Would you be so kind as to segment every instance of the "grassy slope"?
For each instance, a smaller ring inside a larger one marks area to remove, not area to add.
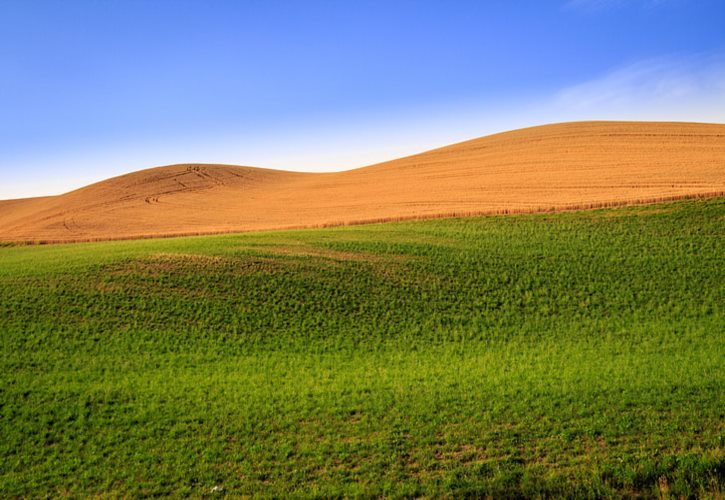
[[[281,495],[533,495],[539,493],[600,496],[665,491],[688,496],[725,490],[725,269],[722,252],[725,229],[725,200],[715,200],[569,214],[459,219],[316,230],[61,246],[0,248],[0,434],[0,495],[206,495],[217,484],[227,493]]]

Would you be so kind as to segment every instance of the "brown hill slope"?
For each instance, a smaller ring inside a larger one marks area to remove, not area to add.
[[[373,166],[335,173],[301,173],[222,165],[176,165],[151,169],[113,178],[60,196],[0,201],[0,239],[30,241],[75,241],[315,226],[470,213],[514,213],[648,202],[700,195],[722,195],[725,191],[725,125],[684,123],[584,122],[541,126],[493,135]]]

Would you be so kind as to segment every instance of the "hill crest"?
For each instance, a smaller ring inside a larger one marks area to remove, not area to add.
[[[722,195],[725,191],[725,125],[663,122],[575,122],[527,128],[474,139],[418,154],[357,169],[331,173],[306,173],[227,165],[183,164],[152,168],[115,177],[57,196],[0,201],[0,241],[55,242],[167,236],[335,225],[390,220],[476,214],[534,212],[660,201],[695,196]]]

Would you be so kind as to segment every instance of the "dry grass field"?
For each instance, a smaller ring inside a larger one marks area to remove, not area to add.
[[[150,169],[114,178],[60,196],[0,201],[0,240],[38,242],[99,240],[338,225],[395,220],[474,214],[516,213],[601,207],[725,194],[725,124],[626,122],[577,122],[535,127],[493,135],[363,168],[332,173],[303,173],[224,165],[175,165]]]

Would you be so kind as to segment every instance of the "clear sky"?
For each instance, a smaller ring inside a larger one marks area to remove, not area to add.
[[[550,122],[589,119],[626,119],[725,122],[725,2],[721,0],[400,1],[148,0],[0,0],[0,199],[59,193],[112,176],[158,165],[188,162],[226,163],[311,171],[341,170],[369,164],[500,131]]]

